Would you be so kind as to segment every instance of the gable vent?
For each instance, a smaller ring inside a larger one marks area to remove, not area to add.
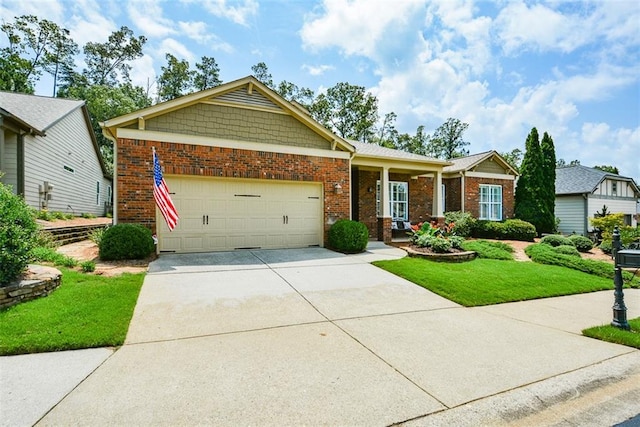
[[[262,94],[256,90],[253,90],[250,95],[247,91],[246,86],[237,90],[227,93],[216,98],[217,100],[234,103],[248,105],[270,108],[276,109],[280,109],[280,107],[267,98]]]

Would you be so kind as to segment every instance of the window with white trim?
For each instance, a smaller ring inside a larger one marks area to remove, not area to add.
[[[390,213],[393,221],[408,221],[408,182],[403,182],[389,181],[389,203]],[[377,181],[376,190],[376,208],[377,216],[381,216],[380,196],[380,181]]]
[[[484,220],[501,221],[502,219],[502,186],[498,185],[479,185],[480,201],[479,205],[480,209],[480,219]]]

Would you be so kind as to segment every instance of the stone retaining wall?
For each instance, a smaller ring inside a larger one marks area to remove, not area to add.
[[[402,249],[406,251],[410,257],[415,257],[427,259],[434,261],[441,262],[463,262],[470,261],[476,258],[477,254],[475,251],[468,251],[452,253],[428,253],[417,251],[415,251],[408,247],[402,247]]]
[[[23,279],[10,284],[8,286],[0,287],[0,310],[22,302],[24,302],[48,295],[60,286],[62,281],[62,275],[60,271],[55,268],[35,265],[28,265],[28,272]]]

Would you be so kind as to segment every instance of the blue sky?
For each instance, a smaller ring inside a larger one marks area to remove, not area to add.
[[[319,92],[340,82],[364,86],[379,98],[380,115],[392,111],[398,115],[396,126],[400,132],[415,133],[416,127],[423,124],[429,134],[451,116],[470,124],[464,136],[472,153],[489,150],[506,151],[524,147],[524,142],[532,126],[554,138],[557,157],[587,165],[608,164],[617,166],[622,174],[640,180],[640,3],[636,0],[614,0],[590,2],[469,1],[381,0],[239,0],[130,0],[3,0],[0,4],[0,16],[6,21],[23,14],[34,14],[67,28],[80,47],[89,41],[104,41],[111,32],[125,25],[148,38],[144,57],[134,62],[133,82],[143,85],[153,82],[168,52],[195,65],[201,56],[213,56],[219,65],[224,82],[250,75],[252,64],[266,62],[275,82],[286,80]],[[50,95],[52,86],[44,80],[38,87],[37,94]]]

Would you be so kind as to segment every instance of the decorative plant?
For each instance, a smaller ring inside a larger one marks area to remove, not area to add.
[[[455,223],[451,222],[440,227],[434,222],[426,222],[412,227],[413,232],[410,237],[411,243],[418,247],[429,248],[433,251],[439,253],[443,253],[451,251],[451,249],[460,249],[461,245],[464,240],[463,237],[455,235]]]

